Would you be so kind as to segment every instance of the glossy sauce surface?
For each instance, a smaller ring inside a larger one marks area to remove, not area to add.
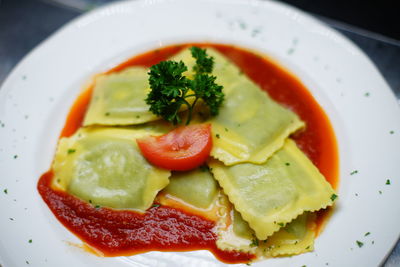
[[[220,260],[229,263],[247,262],[255,257],[247,253],[231,252],[225,252],[218,249],[215,244],[216,236],[213,232],[214,222],[178,209],[164,206],[155,205],[144,214],[140,214],[130,211],[121,211],[104,208],[98,208],[64,192],[51,188],[52,170],[41,177],[38,183],[38,190],[44,200],[61,223],[96,251],[105,256],[131,255],[148,251],[187,251],[203,249],[209,250]],[[243,71],[275,100],[296,112],[306,122],[307,128],[293,137],[299,146],[320,170],[333,187],[337,188],[338,166],[338,157],[336,141],[333,130],[326,115],[307,90],[299,80],[273,62],[250,51],[232,46],[216,44],[195,44],[204,47],[212,47],[224,54],[240,67]],[[148,52],[130,59],[107,72],[108,73],[119,71],[130,66],[151,66],[194,44],[167,47]],[[60,137],[69,137],[82,125],[83,118],[89,103],[93,87],[89,87],[77,99],[71,109]],[[318,225],[322,225],[327,216],[327,212],[322,210],[319,214]]]

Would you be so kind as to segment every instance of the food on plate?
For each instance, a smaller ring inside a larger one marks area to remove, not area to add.
[[[95,82],[96,87],[91,98],[90,104],[83,123],[84,126],[97,125],[132,125],[144,123],[157,120],[157,116],[150,112],[148,106],[145,102],[148,86],[148,80],[147,69],[140,67],[131,67],[117,73],[101,74],[95,77]]]
[[[188,126],[176,128],[168,133],[160,136],[148,136],[143,138],[135,139],[144,157],[155,166],[169,170],[182,171],[188,171],[200,166],[208,159],[212,147],[211,128],[211,124],[197,124]]]
[[[134,58],[107,72],[95,76],[92,86],[76,100],[61,136],[51,170],[42,176],[38,184],[38,189],[44,200],[59,220],[90,247],[104,256],[130,255],[153,250],[166,251],[209,250],[219,259],[228,263],[251,262],[259,259],[300,254],[313,250],[315,238],[320,230],[326,209],[333,205],[336,198],[337,154],[334,135],[328,120],[319,106],[301,83],[273,62],[252,52],[232,46],[212,44],[187,44],[155,50]]]
[[[158,168],[150,164],[143,158],[137,145],[132,140],[148,135],[149,132],[157,133],[148,129],[108,128],[82,128],[69,138],[64,138],[60,140],[53,165],[54,177],[54,182],[56,186],[85,201],[112,208],[129,208],[143,212],[151,206],[157,193],[169,183],[170,171]]]
[[[294,142],[288,139],[282,148],[272,155],[272,157],[263,164],[242,163],[231,166],[227,166],[216,160],[211,160],[209,165],[215,178],[219,183],[223,190],[235,208],[254,231],[256,237],[260,240],[265,240],[283,226],[290,222],[299,215],[307,211],[315,211],[328,206],[332,205],[331,196],[335,193],[330,185],[311,162],[297,147]]]

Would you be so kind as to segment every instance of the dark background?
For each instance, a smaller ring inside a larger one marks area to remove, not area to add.
[[[378,68],[396,95],[400,99],[400,11],[399,5],[400,0],[376,0],[372,1],[352,0],[285,0],[281,1],[295,6],[315,16],[350,39],[366,53]],[[0,85],[12,69],[28,52],[67,22],[85,12],[102,4],[112,2],[117,0],[0,0]],[[383,266],[388,267],[400,266],[400,242],[386,261]]]
[[[368,30],[372,32],[381,34],[399,41],[400,39],[400,1],[396,0],[375,0],[371,1],[353,0],[334,0],[285,0],[281,2],[285,2],[300,8],[309,12],[317,14],[340,21]]]
[[[376,0],[372,1],[352,0],[282,0],[285,2],[298,7],[317,17],[346,36],[354,42],[371,58],[399,99],[400,97],[400,20],[399,9],[395,3],[400,0]],[[0,85],[15,64],[34,47],[56,30],[70,20],[91,9],[106,3],[112,2],[117,0],[0,0]]]

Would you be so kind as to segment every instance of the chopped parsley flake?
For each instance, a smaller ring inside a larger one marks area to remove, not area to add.
[[[357,240],[356,243],[357,244],[359,248],[363,247],[364,243],[360,241]]]
[[[394,134],[394,131],[392,130],[391,129],[390,134]]]
[[[226,128],[224,128],[226,132],[230,131]]]
[[[8,194],[8,189],[4,189],[3,192],[6,194]]]
[[[77,149],[68,149],[67,152],[67,154],[71,154],[77,151],[75,150]]]
[[[260,33],[260,30],[258,29],[253,29],[252,33],[252,37],[254,37]]]
[[[254,238],[251,243],[250,246],[252,247],[259,246],[259,240],[256,238]]]
[[[108,116],[110,115],[110,112],[107,112],[103,115]]]
[[[278,223],[279,226],[283,227],[284,225],[284,223]]]
[[[248,27],[247,26],[244,22],[240,21],[239,20],[239,25],[242,30],[244,30]]]
[[[218,134],[216,134],[216,138],[220,139],[218,138],[220,138],[220,135]]]
[[[331,197],[330,197],[332,201],[336,201],[334,200],[337,199],[338,196],[336,194],[332,194]]]
[[[290,163],[288,162],[285,163],[286,166],[290,166]]]
[[[304,249],[308,250],[310,247],[311,246],[308,246]]]
[[[358,173],[358,170],[355,170],[351,172],[350,175],[353,175]]]
[[[32,243],[32,239],[31,239],[27,242]]]
[[[160,204],[153,204],[152,207],[158,208],[159,206],[160,208]]]
[[[14,155],[14,159],[16,159],[18,156],[19,155]]]
[[[379,190],[379,194],[382,194],[382,191]]]
[[[137,115],[136,118],[140,118],[140,115]]]
[[[14,218],[8,218],[12,221],[14,221]]]
[[[98,209],[101,207],[101,206],[97,204],[96,206],[95,204],[95,208]]]
[[[28,264],[30,264],[29,261],[26,260],[26,264],[30,265]]]
[[[209,170],[209,167],[206,165],[202,165],[199,167],[202,172],[205,172]]]
[[[369,97],[370,95],[369,91],[368,93],[367,91],[364,95],[365,97]]]
[[[389,179],[386,180],[386,185],[390,185],[391,183]]]
[[[366,236],[370,235],[370,232],[367,232],[367,234],[366,232],[364,236]]]
[[[92,200],[89,199],[89,203],[92,204]]]

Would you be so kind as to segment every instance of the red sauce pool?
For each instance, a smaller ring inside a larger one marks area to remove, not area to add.
[[[97,208],[66,193],[52,188],[51,183],[53,175],[51,169],[39,179],[38,190],[44,200],[60,222],[92,248],[106,256],[131,255],[149,251],[189,251],[202,249],[211,251],[217,258],[226,263],[237,263],[250,261],[254,256],[246,253],[232,252],[225,252],[218,249],[215,243],[216,237],[212,230],[214,223],[201,217],[192,215],[180,210],[164,206],[151,207],[145,214],[140,214],[130,211],[120,211],[104,208]],[[335,189],[338,183],[338,155],[335,135],[328,119],[324,112],[308,91],[299,80],[270,60],[262,57],[250,51],[233,46],[217,44],[195,44],[198,46],[215,48],[236,63],[243,71],[275,100],[296,112],[307,125],[305,130],[292,136],[298,145],[308,156],[324,175]],[[110,70],[106,73],[119,71],[130,66],[151,66],[194,44],[188,44],[167,47],[151,51],[132,58]],[[71,109],[60,137],[69,137],[82,125],[83,118],[89,103],[92,91],[91,86],[81,94],[74,104]],[[327,217],[327,211],[319,212],[317,234]]]

